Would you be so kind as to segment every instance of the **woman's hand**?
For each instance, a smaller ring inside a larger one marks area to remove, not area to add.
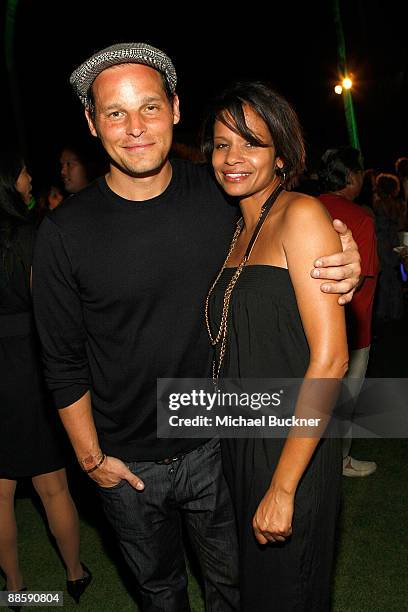
[[[255,513],[253,520],[253,526],[255,537],[260,544],[266,544],[269,542],[282,542],[292,534],[292,522],[294,507],[294,495],[278,489],[272,484],[261,501]]]

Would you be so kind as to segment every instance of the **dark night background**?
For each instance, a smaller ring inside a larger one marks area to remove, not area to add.
[[[179,76],[178,92],[181,100],[182,121],[175,138],[183,142],[194,142],[206,104],[211,95],[233,78],[259,78],[267,80],[294,104],[303,125],[308,149],[309,167],[313,167],[314,161],[327,147],[348,144],[342,97],[334,93],[333,88],[337,80],[337,42],[331,0],[306,3],[295,2],[262,4],[246,2],[242,5],[216,5],[191,3],[184,6],[168,2],[164,8],[153,2],[130,2],[123,0],[107,3],[101,1],[41,2],[37,0],[20,0],[15,18],[14,61],[14,78],[21,104],[18,130],[14,124],[15,96],[1,94],[6,107],[3,113],[3,139],[9,138],[16,144],[19,130],[24,134],[28,158],[35,180],[35,185],[55,169],[59,150],[73,135],[87,133],[80,103],[71,91],[68,80],[73,69],[97,50],[119,41],[144,41],[163,49],[173,60]],[[408,154],[408,123],[406,99],[408,91],[407,18],[396,1],[340,0],[349,71],[354,75],[353,97],[361,145],[367,167],[391,171],[396,157]],[[2,44],[2,83],[9,83]],[[2,0],[2,17],[4,23],[6,2]]]
[[[332,0],[261,2],[245,0],[241,2],[158,3],[153,0],[18,0],[14,26],[13,71],[7,72],[4,38],[7,0],[0,0],[0,149],[16,147],[24,140],[24,155],[32,175],[35,196],[58,170],[61,147],[81,135],[90,140],[81,105],[68,84],[71,71],[96,51],[119,41],[145,41],[166,51],[174,62],[179,78],[177,90],[181,101],[182,120],[175,133],[176,141],[194,143],[207,102],[213,94],[231,80],[241,78],[266,79],[294,104],[304,128],[310,170],[325,148],[348,144],[342,97],[332,91],[337,81],[337,43]],[[339,534],[339,553],[336,569],[335,610],[361,612],[407,610],[406,500],[407,440],[356,440],[356,458],[375,460],[380,468],[368,479],[343,478],[344,499]],[[392,172],[396,158],[408,155],[408,14],[400,7],[408,4],[406,0],[340,0],[349,71],[354,75],[353,100],[365,166]],[[82,547],[96,579],[81,603],[83,610],[134,610],[134,580],[124,567],[90,487],[72,467],[70,485],[81,516]],[[31,509],[31,501],[19,499],[16,507],[28,588],[60,590],[65,582],[43,528],[40,516]],[[368,377],[407,377],[408,326],[406,317],[373,339]],[[202,600],[197,586],[195,603]],[[65,601],[67,611],[75,608]]]

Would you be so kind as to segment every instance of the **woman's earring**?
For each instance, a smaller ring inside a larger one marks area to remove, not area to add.
[[[286,173],[284,169],[284,167],[281,167],[277,166],[276,168],[278,172],[277,172],[281,180],[281,183],[284,184],[286,180]]]

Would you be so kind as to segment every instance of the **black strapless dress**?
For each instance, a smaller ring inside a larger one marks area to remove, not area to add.
[[[225,474],[235,507],[240,547],[242,608],[244,612],[321,612],[330,610],[330,585],[335,543],[335,527],[339,504],[342,468],[341,443],[336,439],[325,439],[320,442],[296,492],[293,522],[293,535],[284,543],[274,543],[262,546],[257,543],[252,528],[252,518],[269,485],[285,440],[284,439],[222,439],[222,455]],[[227,378],[303,378],[309,362],[309,350],[288,270],[274,266],[252,265],[245,267],[232,293],[228,323],[227,346],[221,376]],[[225,289],[235,269],[225,269],[211,297],[210,316],[213,330],[219,326]]]

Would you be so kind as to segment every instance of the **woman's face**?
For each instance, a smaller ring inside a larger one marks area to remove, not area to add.
[[[24,166],[19,175],[16,182],[16,188],[18,192],[21,196],[25,204],[28,205],[31,199],[31,183],[32,179],[27,170],[25,166]]]
[[[261,196],[269,192],[271,187],[276,185],[276,165],[283,167],[282,160],[275,155],[275,148],[268,128],[264,120],[250,107],[245,104],[243,108],[246,124],[259,141],[268,145],[267,147],[256,146],[249,143],[240,135],[230,129],[220,121],[216,121],[214,127],[214,147],[212,157],[212,162],[216,178],[228,195],[244,198],[255,195]]]
[[[68,193],[76,193],[86,187],[89,183],[85,166],[82,163],[77,155],[68,149],[64,149],[61,154],[60,160],[61,168],[61,175],[65,188]]]

